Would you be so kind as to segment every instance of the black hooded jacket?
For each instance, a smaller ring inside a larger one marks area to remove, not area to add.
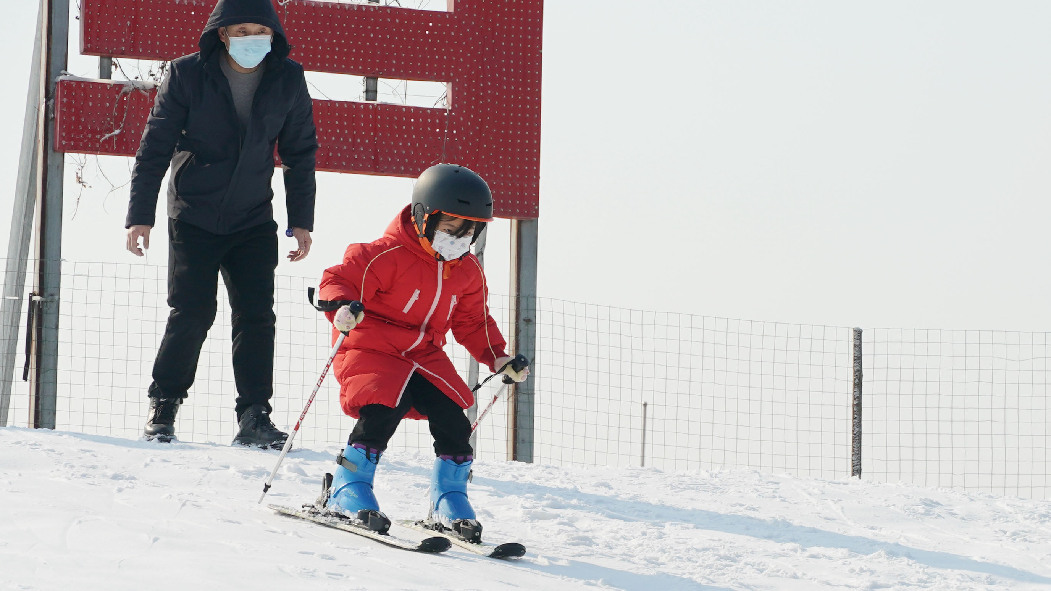
[[[138,149],[131,182],[130,203],[125,225],[155,225],[156,204],[161,182],[170,164],[172,172],[168,185],[168,216],[217,234],[228,234],[273,220],[271,181],[275,165],[274,156],[275,142],[284,170],[288,226],[312,230],[314,217],[316,136],[311,103],[301,65],[288,58],[290,47],[271,0],[219,0],[199,38],[200,51],[174,60],[158,92]],[[226,50],[218,35],[219,28],[240,23],[262,24],[274,30],[271,52],[265,57],[265,70],[256,92],[247,129],[242,133],[228,81],[219,66]]]

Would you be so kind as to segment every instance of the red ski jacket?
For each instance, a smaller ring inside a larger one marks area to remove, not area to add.
[[[424,249],[415,233],[407,206],[391,223],[382,238],[371,243],[348,245],[342,264],[325,270],[320,286],[320,300],[360,300],[366,307],[364,320],[348,334],[334,360],[333,369],[341,387],[340,399],[343,412],[356,418],[361,407],[369,404],[398,405],[412,372],[418,372],[464,409],[473,404],[475,398],[443,349],[448,331],[480,362],[495,371],[494,360],[505,355],[506,343],[488,309],[488,290],[480,262],[472,253],[454,261],[438,261]],[[406,417],[418,419],[425,417],[413,410]],[[333,343],[340,334],[333,328]],[[326,314],[331,322],[335,311]]]

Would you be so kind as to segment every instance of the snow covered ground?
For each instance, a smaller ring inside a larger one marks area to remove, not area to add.
[[[664,473],[642,469],[575,469],[496,462],[478,462],[470,491],[489,540],[521,540],[530,550],[523,560],[501,562],[452,549],[443,555],[419,555],[385,547],[353,535],[276,515],[257,502],[264,482],[276,462],[278,452],[186,443],[169,445],[60,432],[0,428],[0,589],[107,591],[148,588],[179,589],[371,590],[416,589],[542,590],[609,589],[671,591],[706,589],[1051,589],[1051,503],[851,480],[817,481],[745,470],[708,473]],[[422,452],[385,455],[375,486],[383,509],[394,519],[423,516],[431,457]],[[335,449],[297,449],[285,460],[266,502],[296,505],[316,497],[322,473],[331,470]]]

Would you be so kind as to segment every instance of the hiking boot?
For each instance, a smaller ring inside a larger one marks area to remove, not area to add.
[[[150,397],[149,417],[144,429],[144,436],[147,441],[157,441],[166,443],[175,438],[174,429],[174,422],[178,409],[182,402],[182,398],[158,398]]]
[[[239,430],[232,443],[248,446],[254,446],[262,448],[273,448],[278,449],[283,447],[288,437],[287,433],[278,430],[271,420],[268,412],[262,404],[251,406],[242,413],[238,420]]]

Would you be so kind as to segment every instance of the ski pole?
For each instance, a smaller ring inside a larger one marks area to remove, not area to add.
[[[510,376],[504,375],[502,379],[502,384],[486,407],[473,423],[471,427],[471,432],[474,432],[481,421],[490,410],[501,395],[514,380]],[[506,363],[493,374],[488,377],[475,387],[472,391],[475,391],[495,376],[498,375],[509,365],[516,371],[520,371],[529,365],[529,359],[520,354]]]
[[[481,421],[486,415],[495,403],[501,394],[506,390],[509,383],[513,383],[513,380],[509,377],[505,376],[500,387],[494,395],[492,399],[486,407],[474,422],[471,427],[471,432],[474,432]]]
[[[263,487],[263,491],[258,503],[261,503],[270,488],[280,466],[291,447],[294,438],[297,433],[331,366],[348,332],[341,332],[331,350],[329,357],[313,390],[292,432],[283,447],[276,464]],[[358,300],[349,304],[351,311],[356,314],[364,311],[364,307]]]

